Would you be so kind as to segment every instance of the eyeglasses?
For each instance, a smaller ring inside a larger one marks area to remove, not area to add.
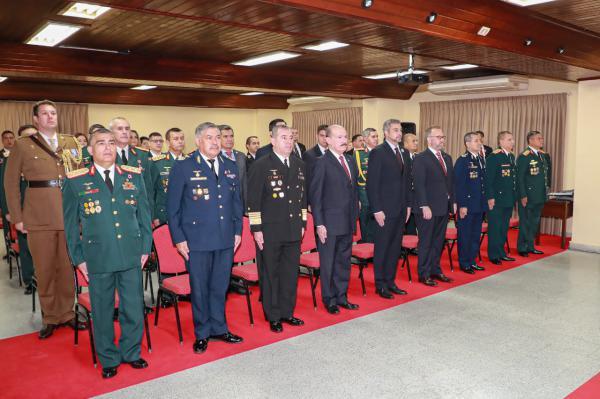
[[[429,137],[440,139],[444,139],[447,137],[445,136],[431,136]]]

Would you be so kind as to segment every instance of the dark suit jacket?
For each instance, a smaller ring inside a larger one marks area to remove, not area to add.
[[[341,235],[354,233],[359,212],[358,199],[358,187],[357,182],[358,170],[354,159],[344,154],[352,178],[349,179],[340,162],[330,151],[326,151],[325,155],[317,159],[314,165],[311,186],[309,191],[311,208],[315,226],[325,225],[328,235]]]
[[[422,213],[421,207],[425,206],[429,206],[432,212],[433,216],[440,216],[447,215],[451,210],[450,204],[455,204],[453,184],[453,163],[451,157],[442,150],[442,156],[445,162],[447,170],[446,176],[438,160],[431,150],[427,149],[416,155],[413,162],[413,174],[415,194],[414,213]]]
[[[251,153],[247,153],[246,156],[246,169],[249,170],[252,164],[255,160],[256,159],[249,154]]]
[[[367,193],[370,206],[370,211],[373,213],[383,211],[387,217],[399,217],[405,213],[407,207],[411,206],[411,200],[409,173],[405,166],[401,166],[398,161],[394,152],[388,143],[384,142],[369,152],[368,166]]]
[[[308,191],[309,199],[310,204],[310,185],[313,168],[315,163],[317,159],[323,155],[318,145],[318,144],[313,147],[305,152],[303,155],[303,159],[305,164],[306,176],[306,182]]]
[[[490,146],[484,145],[483,145],[485,153],[485,158],[487,158],[493,151],[493,150]]]
[[[256,160],[260,159],[262,157],[271,153],[273,147],[271,143],[259,148],[256,153]]]
[[[293,149],[292,154],[296,155],[296,144],[298,144],[298,146],[300,149],[300,158],[302,159],[305,152],[306,152],[306,148],[305,145],[299,142],[298,143],[294,143],[294,145]]]

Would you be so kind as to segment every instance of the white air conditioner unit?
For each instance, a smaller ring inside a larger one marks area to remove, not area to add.
[[[441,95],[450,95],[473,94],[509,91],[519,91],[528,89],[528,78],[516,75],[500,75],[495,76],[472,78],[434,82],[428,85],[428,89],[432,94]]]
[[[351,99],[339,98],[328,97],[322,96],[306,96],[302,97],[292,97],[287,99],[287,102],[292,105],[316,104],[321,103],[328,103],[349,104],[353,103]]]

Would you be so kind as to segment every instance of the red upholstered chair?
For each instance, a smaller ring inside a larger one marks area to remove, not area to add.
[[[312,214],[308,213],[307,216],[307,221],[305,233],[301,242],[300,273],[303,274],[308,275],[310,283],[312,297],[314,309],[317,309],[316,293],[315,290],[319,280],[320,264],[319,255],[316,251],[316,242],[315,229]]]
[[[256,246],[250,229],[248,216],[243,218],[242,240],[234,255],[232,272],[231,276],[232,280],[237,282],[241,285],[245,292],[250,323],[252,326],[254,322],[250,298],[250,285],[258,285],[259,278],[256,261]]]
[[[357,222],[356,232],[353,237],[353,244],[351,254],[351,261],[353,265],[357,265],[359,268],[359,278],[361,282],[362,291],[364,296],[366,296],[366,290],[363,271],[367,267],[369,263],[373,261],[374,253],[374,243],[359,243],[362,237],[360,227],[360,223]]]
[[[183,344],[183,339],[179,312],[178,305],[179,297],[183,296],[190,295],[191,291],[190,283],[184,259],[179,253],[172,242],[171,236],[167,224],[157,227],[153,232],[153,238],[157,256],[157,261],[159,273],[171,274],[175,276],[164,278],[159,284],[155,314],[154,326],[158,326],[158,321],[162,298],[165,293],[172,297],[175,311],[178,333],[180,344]]]
[[[403,235],[402,246],[404,250],[404,255],[402,256],[401,269],[406,265],[409,282],[412,282],[411,270],[409,260],[409,250],[415,250],[418,246],[418,236],[414,235]]]
[[[75,324],[79,324],[79,311],[83,309],[89,336],[91,353],[94,367],[97,367],[97,362],[95,346],[93,333],[92,320],[93,313],[89,291],[83,292],[82,288],[88,287],[89,285],[87,280],[78,268],[75,268],[75,278],[77,298],[75,305]],[[152,349],[150,335],[148,324],[147,314],[144,309],[144,319],[145,335],[149,353]],[[74,344],[78,346],[78,329],[74,329]],[[118,309],[119,305],[119,297],[115,292],[115,309]]]
[[[488,223],[484,222],[482,224],[482,230],[479,245],[479,250],[478,255],[480,262],[482,261],[481,248],[482,243],[486,235],[488,235]]]
[[[519,225],[519,219],[517,218],[511,218],[509,222],[509,228],[516,229],[518,229]],[[505,243],[507,249],[507,253],[510,254],[510,247],[508,237]]]
[[[457,229],[455,228],[447,228],[445,236],[445,243],[449,259],[451,270],[451,271],[455,270],[453,268],[452,251],[457,241]]]

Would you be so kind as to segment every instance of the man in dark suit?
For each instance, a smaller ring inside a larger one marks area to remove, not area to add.
[[[405,296],[407,292],[399,288],[395,282],[398,261],[401,254],[402,237],[405,223],[411,211],[410,205],[411,201],[409,176],[406,170],[405,162],[399,145],[402,135],[401,122],[396,119],[389,119],[382,124],[385,140],[369,153],[367,188],[368,201],[375,220],[374,249],[374,268],[376,291],[382,298],[393,299],[392,293]]]
[[[482,146],[480,150],[479,156],[482,157],[485,167],[485,161],[488,156],[492,153],[493,149],[489,146],[485,144],[485,135],[483,131],[479,130],[475,132],[475,133],[479,135],[481,140]]]
[[[290,129],[292,133],[294,140],[293,149],[292,153],[301,159],[302,159],[303,155],[306,151],[306,149],[305,145],[299,142],[299,134],[298,129],[291,127]]]
[[[365,142],[364,143],[364,138],[362,134],[357,134],[353,136],[352,137],[352,144],[351,148],[348,149],[346,153],[351,156],[353,156],[355,151],[360,150],[364,150]]]
[[[282,322],[294,326],[300,326],[305,323],[293,315],[296,302],[297,284],[300,253],[300,244],[307,222],[307,202],[305,192],[305,174],[303,161],[292,155],[293,138],[289,128],[285,126],[274,126],[270,140],[274,150],[269,154],[256,160],[249,174],[249,186],[253,188],[249,192],[247,208],[250,226],[257,248],[257,261],[259,270],[263,309],[272,332],[279,333],[283,331]]]
[[[404,133],[402,140],[404,149],[408,159],[407,165],[409,166],[410,172],[410,187],[413,200],[414,198],[414,184],[412,175],[412,171],[414,158],[416,156],[418,147],[418,139],[416,135],[411,133]],[[415,214],[416,213],[412,212],[406,224],[405,229],[405,234],[410,235],[417,235],[416,223],[415,218]],[[414,249],[410,252],[416,255],[418,250]]]
[[[260,146],[260,142],[257,136],[249,136],[246,140],[246,147],[247,151],[246,158],[246,168],[248,171],[252,164],[256,159],[257,152]]]
[[[453,281],[442,273],[440,265],[440,259],[443,248],[449,213],[456,213],[456,206],[453,187],[453,166],[451,157],[443,151],[446,136],[440,127],[434,126],[425,130],[428,148],[416,156],[413,163],[413,176],[415,193],[414,208],[419,239],[418,250],[419,255],[418,264],[419,281],[428,286],[437,286],[437,281],[448,282]]]
[[[267,155],[273,151],[273,147],[272,142],[268,144],[259,148],[256,153],[255,159],[259,159],[264,156]],[[269,124],[269,136],[272,137],[273,129],[276,127],[283,126],[287,126],[285,120],[277,118],[278,119],[271,120]]]
[[[168,223],[173,242],[186,261],[189,274],[195,341],[193,345],[193,352],[198,354],[206,351],[209,338],[223,341],[231,344],[242,342],[242,338],[229,331],[225,314],[226,293],[229,285],[234,253],[241,241],[243,209],[241,200],[239,176],[235,162],[222,156],[220,132],[216,125],[206,121],[197,127],[195,133],[195,142],[198,149],[184,160],[175,163],[170,173],[167,206]]]
[[[327,311],[331,314],[339,314],[339,307],[351,310],[359,309],[358,305],[348,302],[347,292],[351,268],[351,256],[352,236],[356,229],[356,221],[358,217],[359,208],[358,204],[357,167],[352,157],[344,154],[347,147],[347,132],[341,125],[331,125],[326,129],[327,137],[328,151],[315,162],[310,191],[310,201],[318,238],[317,243],[320,262],[321,290],[321,296]]]
[[[316,160],[324,154],[327,149],[326,132],[328,125],[320,125],[317,129],[317,144],[303,154],[303,159],[305,163],[306,175],[306,181],[307,187],[310,192],[310,185],[312,173],[312,169]]]
[[[234,139],[234,132],[231,126],[227,125],[219,125],[219,129],[221,134],[221,141],[222,155],[236,163],[238,170],[238,176],[241,186],[241,190],[242,202],[245,208],[245,206],[247,195],[247,174],[246,155],[239,151],[234,149],[235,142]]]

